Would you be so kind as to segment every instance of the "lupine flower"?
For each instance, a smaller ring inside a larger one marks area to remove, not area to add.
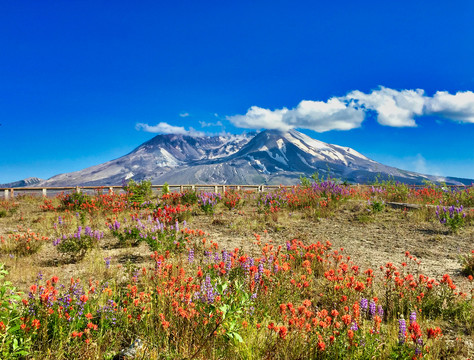
[[[405,343],[406,329],[406,323],[405,319],[401,318],[400,320],[399,318],[399,343],[400,345]]]
[[[369,314],[372,318],[375,315],[376,311],[376,305],[374,301],[372,301],[374,300],[370,301],[369,306]]]
[[[189,263],[193,263],[194,259],[194,249],[192,248],[189,249],[188,257],[188,261]]]

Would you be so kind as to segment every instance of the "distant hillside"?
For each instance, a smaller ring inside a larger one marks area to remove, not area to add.
[[[5,184],[0,184],[0,188],[16,188],[34,186],[46,180],[35,177],[30,177],[25,179]]]

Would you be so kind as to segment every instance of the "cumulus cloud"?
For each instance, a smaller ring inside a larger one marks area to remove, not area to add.
[[[374,90],[369,95],[356,90],[351,92],[344,97],[344,99],[352,100],[361,105],[361,107],[367,110],[371,110],[377,112],[377,121],[382,125],[397,127],[412,127],[417,126],[413,116],[420,116],[423,112],[424,103],[425,103],[424,91],[420,89],[414,90],[405,90],[399,91],[383,87],[378,90]]]
[[[474,95],[473,91],[459,92],[453,95],[443,91],[439,91],[431,98],[427,99],[425,109],[426,114],[433,115],[437,115],[446,118],[464,122],[474,123]]]
[[[288,130],[294,127],[284,123],[283,119],[283,115],[289,111],[286,108],[273,110],[266,109],[256,106],[252,106],[245,115],[240,115],[228,116],[227,119],[231,121],[235,126],[243,128],[252,129],[261,129],[259,128],[271,129]]]
[[[183,127],[171,125],[165,122],[161,122],[156,125],[152,126],[142,123],[136,123],[136,129],[141,130],[152,133],[173,134],[177,134],[195,136],[204,136],[206,135],[202,132],[197,131],[191,127],[187,130]]]
[[[436,92],[432,97],[426,96],[424,90],[420,89],[412,90],[396,90],[384,87],[366,93],[356,90],[341,97],[333,97],[326,101],[303,100],[296,107],[291,109],[285,108],[272,110],[254,106],[250,107],[245,114],[225,117],[237,127],[253,129],[271,129],[288,130],[292,128],[302,128],[322,132],[333,130],[348,130],[360,127],[367,113],[374,113],[379,124],[394,127],[416,127],[416,117],[432,115],[463,122],[474,123],[474,93],[470,91],[460,92],[453,95],[443,91]]]
[[[305,100],[300,102],[297,107],[286,112],[283,116],[283,122],[293,127],[310,129],[319,132],[323,132],[331,130],[348,130],[359,127],[364,118],[364,113],[362,109],[354,106],[354,103],[343,101],[337,98],[331,98],[326,102]]]
[[[180,113],[179,116],[184,118],[185,117],[191,116],[190,115],[190,114],[186,112],[182,113]]]

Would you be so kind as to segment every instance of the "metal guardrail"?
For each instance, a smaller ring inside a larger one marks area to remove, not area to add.
[[[122,186],[71,186],[67,187],[29,187],[7,188],[0,188],[0,198],[5,200],[12,199],[17,195],[40,195],[44,197],[53,197],[60,193],[82,192],[90,194],[95,193],[99,191],[111,193],[120,193],[124,191]],[[224,192],[231,189],[252,191],[259,192],[264,192],[275,189],[291,187],[295,185],[223,185],[209,184],[182,184],[178,185],[168,185],[169,191],[174,192],[182,192],[186,190],[197,191],[203,191]],[[161,193],[164,185],[151,185],[152,190],[160,191]],[[351,184],[350,186],[358,188],[370,187],[374,185],[358,184]],[[454,185],[447,185],[447,187],[463,188],[467,188],[470,186]],[[407,185],[412,188],[425,187],[424,185]]]

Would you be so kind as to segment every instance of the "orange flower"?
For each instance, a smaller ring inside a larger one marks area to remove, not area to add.
[[[352,318],[351,315],[347,314],[345,315],[343,315],[342,318],[343,322],[347,325],[351,323],[352,322]]]
[[[32,326],[36,328],[37,329],[39,329],[40,325],[40,321],[38,319],[34,319],[32,322]]]
[[[280,338],[285,339],[287,335],[288,330],[287,329],[285,326],[281,326],[279,329],[278,333],[279,333]]]
[[[323,341],[319,341],[317,345],[318,346],[318,350],[323,351],[324,351],[326,346],[324,342]]]

